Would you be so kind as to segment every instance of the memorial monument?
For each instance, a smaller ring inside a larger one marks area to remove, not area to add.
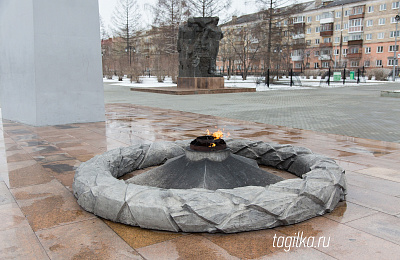
[[[78,0],[43,0],[39,1],[33,0],[20,1],[10,0],[0,0],[0,86],[1,110],[3,119],[12,120],[31,125],[37,126],[104,121],[105,117],[104,99],[102,79],[101,54],[98,4],[97,0],[82,1]]]
[[[212,89],[217,89],[224,88],[224,81],[223,77],[216,74],[216,60],[218,53],[219,43],[223,36],[222,32],[218,25],[219,17],[195,17],[193,18],[189,18],[187,23],[179,28],[178,43],[177,47],[179,54],[179,67],[178,88]]]

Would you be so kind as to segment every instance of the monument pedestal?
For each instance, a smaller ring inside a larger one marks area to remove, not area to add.
[[[178,89],[223,89],[224,87],[224,78],[222,77],[178,77],[177,86]]]
[[[100,37],[98,6],[98,0],[39,0],[26,0],[22,1],[8,0],[0,0],[0,9],[0,75],[1,109],[3,118],[36,126],[105,121],[104,96],[102,77]]]

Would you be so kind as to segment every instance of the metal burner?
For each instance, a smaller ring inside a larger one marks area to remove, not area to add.
[[[198,137],[191,142],[190,145],[190,149],[197,151],[206,151],[204,152],[211,151],[217,151],[226,149],[226,144],[224,140],[222,139],[214,139],[214,137],[210,135],[205,135],[207,136],[202,136]]]

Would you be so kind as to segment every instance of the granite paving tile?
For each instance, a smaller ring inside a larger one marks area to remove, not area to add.
[[[51,259],[102,259],[106,260],[111,259],[143,259],[138,253],[127,244],[115,233],[99,219],[90,219],[92,220],[83,221],[60,226],[36,232],[40,241]]]
[[[0,205],[0,231],[3,230],[17,228],[23,226],[29,226],[29,224],[19,207],[16,203],[8,203],[10,204],[6,204]]]
[[[169,240],[180,237],[187,234],[183,233],[176,233],[170,232],[145,229],[139,227],[135,227],[113,222],[112,221],[104,220],[105,223],[116,233],[128,244],[133,248],[137,249]]]
[[[381,178],[400,183],[400,170],[389,169],[380,167],[372,167],[370,168],[364,169],[356,171],[358,173],[360,173],[372,176]],[[392,163],[394,167],[397,164],[393,164],[393,161]]]
[[[8,173],[9,183],[9,188],[16,188],[46,183],[51,181],[53,178],[41,165],[37,163],[33,160],[27,160],[29,161],[24,161],[19,164],[14,162],[14,165],[9,166],[10,168]],[[30,166],[24,166],[28,164]]]
[[[374,191],[375,191],[393,196],[399,196],[400,194],[400,182],[390,181],[392,180],[387,180],[386,178],[376,177],[360,173],[354,172],[346,172],[346,178],[349,184],[356,186]]]
[[[346,197],[347,201],[372,209],[393,215],[400,213],[400,198],[373,191],[366,189],[362,188],[349,184],[348,187],[348,193]]]
[[[206,260],[229,259],[240,259],[231,255],[225,250],[204,237],[197,235],[189,235],[145,247],[139,248],[138,251],[144,258],[149,259],[199,259]]]
[[[327,218],[336,221],[340,223],[345,223],[351,221],[368,216],[372,215],[377,213],[378,211],[365,207],[352,203],[348,201],[341,201],[343,202],[339,202],[339,203],[333,211],[324,215]]]
[[[207,238],[214,243],[223,248],[231,255],[237,257],[241,259],[255,259],[264,256],[268,256],[273,255],[274,252],[279,251],[283,251],[285,248],[278,248],[274,242],[274,236],[280,237],[279,236],[285,237],[287,236],[274,229],[269,229],[265,230],[255,231],[249,232],[245,232],[233,234],[208,234],[204,233],[203,236]]]
[[[400,245],[400,218],[390,215],[382,213],[379,213],[362,218],[346,223],[346,225],[350,226],[357,229],[376,236]]]
[[[14,189],[11,190],[22,211],[27,218],[34,231],[57,226],[62,224],[85,220],[92,218],[95,216],[80,208],[71,192],[66,189],[63,185],[56,180],[52,180],[51,182],[32,186]]]
[[[256,259],[259,260],[280,260],[278,259],[287,260],[308,260],[312,259],[321,260],[333,260],[338,258],[336,258],[328,255],[313,248],[295,247],[293,249],[293,247],[288,250],[290,248],[285,248],[284,250],[278,250],[272,253],[262,257]],[[247,259],[249,258],[245,258],[243,259]],[[286,252],[285,249],[287,250]]]
[[[0,230],[0,259],[36,260],[40,260],[49,259],[34,233],[28,224],[11,229]]]
[[[15,203],[15,201],[13,197],[5,183],[6,182],[0,181],[0,205],[11,204],[11,203]]]
[[[306,237],[305,243],[301,243],[302,247],[306,247],[311,246],[324,253],[332,257],[339,259],[397,259],[400,253],[400,249],[399,245],[359,230],[322,217],[317,217],[295,225],[275,228],[279,231],[288,236],[296,236],[300,233],[303,237],[298,240],[302,241]],[[318,247],[317,241],[321,241]]]

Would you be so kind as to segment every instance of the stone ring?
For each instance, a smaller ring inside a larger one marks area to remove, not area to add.
[[[307,148],[239,139],[232,139],[225,141],[232,153],[256,160],[259,164],[273,167],[287,171],[301,178],[289,179],[266,186],[248,186],[231,189],[210,190],[197,188],[191,189],[168,189],[132,184],[118,178],[135,170],[163,164],[166,160],[184,154],[184,149],[189,145],[189,141],[163,142],[118,148],[96,156],[80,165],[76,171],[73,184],[73,192],[80,206],[87,211],[105,219],[129,225],[145,228],[178,232],[215,232],[232,233],[270,228],[297,223],[333,210],[338,202],[345,199],[346,191],[346,181],[343,169],[331,159],[313,153]]]

